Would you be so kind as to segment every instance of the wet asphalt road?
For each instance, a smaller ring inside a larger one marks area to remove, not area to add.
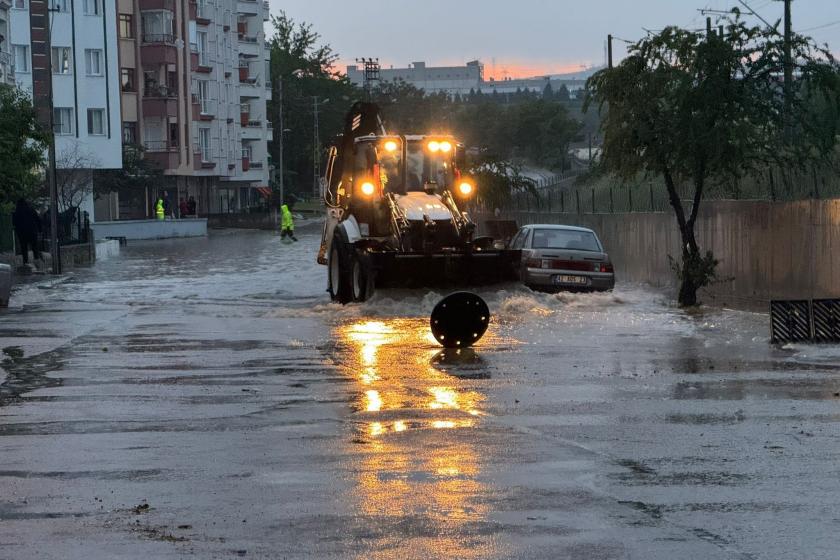
[[[0,525],[0,558],[329,558],[834,559],[840,519],[840,349],[805,347],[774,348],[767,343],[767,316],[726,310],[678,311],[660,293],[625,285],[609,295],[538,295],[514,286],[483,290],[495,320],[476,350],[444,354],[427,336],[427,316],[441,293],[388,292],[363,305],[333,306],[325,293],[325,270],[314,264],[318,233],[303,234],[299,245],[285,245],[268,233],[224,233],[205,239],[132,244],[121,256],[66,279],[24,286],[14,296],[12,308],[0,312]]]

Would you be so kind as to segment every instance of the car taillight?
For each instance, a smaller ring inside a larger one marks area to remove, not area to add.
[[[593,268],[594,272],[609,273],[613,273],[614,271],[612,263],[606,262],[608,263],[594,263]]]
[[[528,258],[525,263],[528,268],[541,268],[542,264],[542,259]]]

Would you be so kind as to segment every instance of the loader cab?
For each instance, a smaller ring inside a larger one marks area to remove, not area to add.
[[[455,183],[460,177],[458,162],[458,156],[463,150],[452,137],[424,136],[405,136],[405,161],[406,174],[405,183],[405,192],[411,192],[424,191],[430,194],[441,193],[445,190],[452,189]]]

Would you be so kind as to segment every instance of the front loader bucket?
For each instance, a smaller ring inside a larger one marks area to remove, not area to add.
[[[521,252],[517,250],[493,250],[468,253],[442,252],[428,254],[422,253],[371,252],[367,254],[370,259],[370,267],[375,272],[376,286],[381,287],[401,287],[412,288],[416,287],[471,286],[492,284],[515,280],[519,265]]]

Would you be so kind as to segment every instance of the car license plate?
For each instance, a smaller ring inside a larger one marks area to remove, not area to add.
[[[589,282],[589,278],[584,276],[568,275],[554,275],[553,280],[554,284],[562,284],[583,285],[587,285]]]

